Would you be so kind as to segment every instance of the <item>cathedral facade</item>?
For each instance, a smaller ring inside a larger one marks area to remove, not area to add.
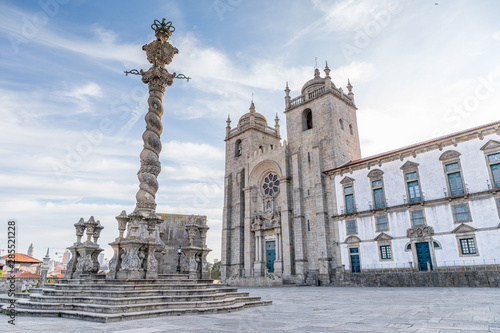
[[[270,277],[285,283],[315,283],[329,284],[344,272],[356,272],[400,266],[416,271],[437,269],[440,260],[464,259],[472,257],[478,261],[463,263],[475,265],[481,260],[494,259],[500,251],[487,243],[500,235],[499,205],[500,169],[500,122],[367,158],[361,158],[355,102],[350,81],[345,92],[333,83],[329,75],[330,69],[326,65],[324,78],[316,68],[314,78],[305,83],[299,96],[292,99],[288,85],[285,90],[285,112],[287,123],[287,140],[281,140],[278,116],[273,127],[269,126],[265,117],[257,112],[253,101],[249,111],[240,118],[236,127],[232,128],[228,117],[226,131],[226,161],[224,211],[223,216],[221,273],[223,281],[264,281]],[[479,152],[487,162],[480,171],[476,161],[464,161]],[[464,205],[473,210],[488,211],[486,218],[467,211],[473,218],[465,219]],[[484,243],[482,252],[471,251],[483,237]],[[437,165],[445,169],[442,178],[435,176]],[[455,175],[458,164],[460,181]],[[464,249],[473,253],[463,255]],[[476,185],[480,178],[483,186]],[[478,144],[486,138],[488,143]],[[466,176],[470,186],[466,187]]]

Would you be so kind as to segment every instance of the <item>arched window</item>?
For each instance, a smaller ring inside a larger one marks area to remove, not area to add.
[[[351,124],[349,124],[349,126],[350,134],[353,135],[353,128]]]
[[[344,130],[343,120],[341,119],[339,119],[339,122],[341,130]]]
[[[237,157],[242,155],[242,144],[240,139],[238,139],[235,144],[235,156]]]
[[[312,112],[310,109],[306,109],[303,113],[303,130],[308,130],[313,128],[313,125]]]

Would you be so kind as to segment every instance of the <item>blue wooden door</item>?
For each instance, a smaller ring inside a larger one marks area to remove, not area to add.
[[[421,271],[428,271],[427,262],[430,262],[431,264],[430,266],[432,271],[432,264],[430,252],[429,246],[429,242],[424,242],[420,243],[416,243],[416,247],[418,262],[420,272]]]
[[[360,271],[360,264],[359,255],[352,255],[350,256],[351,260],[351,269],[353,273],[359,273]]]
[[[275,253],[275,241],[270,241],[266,242],[266,264],[267,268],[270,273],[274,272],[274,263],[276,254]]]

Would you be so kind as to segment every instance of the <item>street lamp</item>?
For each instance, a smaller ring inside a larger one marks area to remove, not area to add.
[[[180,260],[180,259],[182,252],[180,244],[177,251],[178,257],[178,263],[176,269],[176,271],[179,275],[181,271]]]

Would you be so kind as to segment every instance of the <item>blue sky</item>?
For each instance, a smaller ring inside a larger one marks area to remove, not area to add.
[[[180,50],[167,70],[191,76],[191,81],[178,80],[166,91],[164,99],[162,169],[157,200],[159,212],[208,215],[210,227],[208,245],[214,250],[211,258],[220,258],[220,239],[223,199],[225,121],[229,113],[235,126],[239,117],[247,111],[253,94],[256,109],[272,123],[277,112],[281,120],[282,137],[286,138],[286,121],[283,114],[285,81],[289,82],[292,98],[298,95],[303,84],[312,77],[316,59],[320,70],[328,60],[334,84],[344,87],[351,80],[357,106],[362,155],[367,156],[497,120],[500,101],[500,27],[498,21],[500,2],[490,1],[321,0],[257,1],[244,0],[174,1],[122,1],[43,0],[31,2],[3,1],[0,5],[0,162],[0,220],[18,219],[18,250],[25,253],[30,243],[34,243],[36,257],[42,258],[47,247],[60,252],[75,241],[73,224],[83,217],[95,216],[105,227],[99,242],[110,257],[109,243],[118,235],[115,217],[125,208],[130,213],[134,207],[145,113],[147,89],[138,76],[124,76],[123,70],[149,68],[142,46],[153,39],[152,21],[164,17],[177,28],[169,41]],[[6,249],[6,222],[4,232],[0,232],[0,249]]]

